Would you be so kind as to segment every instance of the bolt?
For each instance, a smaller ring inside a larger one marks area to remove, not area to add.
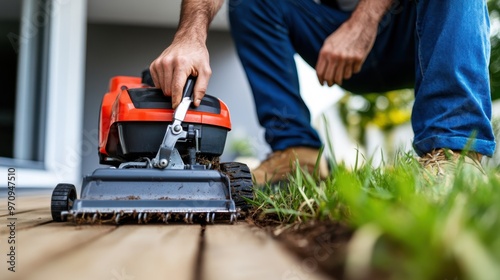
[[[182,127],[179,125],[177,125],[173,127],[173,129],[174,133],[178,134],[179,133],[182,131]]]
[[[168,164],[168,160],[164,159],[161,159],[159,164],[161,168],[162,166],[163,168],[167,166]]]

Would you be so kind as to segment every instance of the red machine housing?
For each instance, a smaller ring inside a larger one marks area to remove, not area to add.
[[[103,97],[99,121],[99,144],[98,151],[101,164],[118,165],[123,162],[132,161],[145,157],[151,158],[155,156],[161,144],[168,125],[172,122],[174,110],[172,109],[171,98],[164,96],[161,90],[145,84],[140,77],[116,76],[111,79],[109,90]],[[198,148],[200,153],[208,157],[220,156],[224,148],[227,133],[231,128],[230,114],[226,105],[216,97],[205,95],[199,107],[190,107],[183,122],[184,129],[198,130],[199,134]],[[196,144],[187,142],[183,143],[178,143],[176,147],[181,153],[188,147],[192,147]]]

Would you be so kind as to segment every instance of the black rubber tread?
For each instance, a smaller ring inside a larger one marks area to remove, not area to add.
[[[221,163],[220,166],[221,171],[229,177],[231,185],[231,194],[236,206],[243,211],[248,211],[252,206],[246,199],[254,200],[253,184],[252,177],[250,170],[246,164],[237,162],[228,162],[226,163]]]
[[[66,216],[62,216],[61,213],[63,211],[68,211],[72,206],[73,201],[76,200],[77,196],[76,189],[74,185],[70,184],[58,184],[53,191],[51,199],[51,211],[52,217],[55,222],[62,222],[66,221]]]

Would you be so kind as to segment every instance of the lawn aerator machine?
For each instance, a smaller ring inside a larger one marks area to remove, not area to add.
[[[118,76],[111,79],[109,92],[105,94],[101,107],[99,125],[99,144],[98,151],[100,163],[111,167],[97,169],[91,174],[84,177],[79,200],[75,186],[71,184],[58,184],[53,191],[51,201],[51,212],[54,221],[60,222],[69,220],[94,223],[110,222],[119,223],[136,219],[139,223],[177,221],[211,223],[217,220],[235,222],[241,210],[246,210],[249,205],[247,199],[253,197],[252,177],[248,167],[244,164],[235,162],[219,163],[219,157],[223,152],[227,134],[231,127],[229,111],[226,105],[216,97],[205,95],[199,107],[192,107],[192,97],[196,77],[189,77],[184,88],[182,100],[179,106],[173,111],[171,97],[166,97],[160,89],[154,87],[149,73],[145,71],[142,78]]]

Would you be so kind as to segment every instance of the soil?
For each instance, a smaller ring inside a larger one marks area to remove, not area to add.
[[[300,259],[301,267],[304,271],[319,271],[334,279],[342,279],[344,274],[344,267],[346,255],[347,245],[353,233],[352,229],[346,225],[338,222],[326,221],[313,221],[288,225],[281,225],[271,219],[264,221],[248,221],[268,231],[274,238],[280,242]]]

